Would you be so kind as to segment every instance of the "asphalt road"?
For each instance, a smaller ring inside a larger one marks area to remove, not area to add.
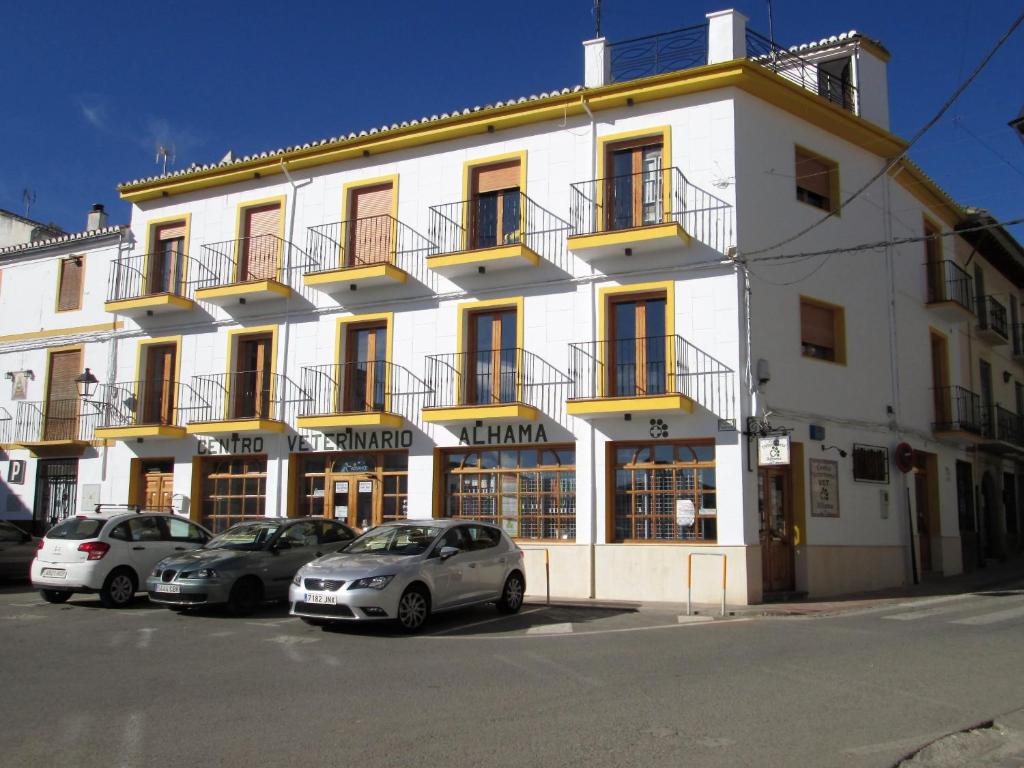
[[[680,623],[675,606],[630,609],[526,606],[520,615],[506,619],[488,606],[434,619],[422,636],[405,637],[380,624],[325,631],[288,618],[283,608],[270,608],[249,619],[232,619],[218,612],[182,615],[138,601],[133,608],[111,612],[86,595],[61,606],[46,605],[28,588],[0,588],[0,766],[65,766],[108,768],[140,766],[588,766],[888,766],[933,739],[1024,706],[1024,584],[998,591],[924,599],[836,616],[733,619]]]

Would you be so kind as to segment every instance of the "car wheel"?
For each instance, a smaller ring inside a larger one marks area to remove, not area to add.
[[[41,589],[40,593],[42,597],[46,602],[54,604],[60,604],[68,601],[73,593],[61,590]]]
[[[228,613],[238,617],[251,615],[261,604],[263,591],[262,584],[255,578],[243,578],[236,582],[231,589],[227,604]]]
[[[414,585],[409,587],[402,595],[398,603],[397,616],[399,624],[404,631],[410,633],[417,632],[427,621],[430,611],[430,601],[426,590],[422,587]]]
[[[134,597],[136,588],[133,574],[125,569],[115,569],[106,578],[100,590],[99,595],[102,605],[107,608],[122,608],[130,604]]]
[[[507,578],[500,597],[496,604],[499,611],[508,614],[513,614],[519,611],[522,605],[525,588],[524,582],[522,576],[517,572],[513,572]]]

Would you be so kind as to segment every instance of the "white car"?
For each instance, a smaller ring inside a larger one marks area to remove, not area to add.
[[[504,613],[516,613],[522,605],[526,584],[523,552],[500,528],[484,523],[447,519],[386,523],[362,535],[338,553],[323,556],[301,567],[293,578],[289,594],[291,613],[314,625],[337,621],[396,620],[404,631],[416,632],[433,613],[492,601]]]
[[[182,517],[145,511],[108,514],[82,515],[66,519],[49,531],[40,542],[30,570],[31,581],[48,603],[64,603],[75,593],[98,593],[104,607],[115,608],[127,606],[158,561],[171,555],[197,549],[213,536],[207,529]]]

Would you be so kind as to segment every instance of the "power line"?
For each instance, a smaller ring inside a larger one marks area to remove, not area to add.
[[[980,74],[997,52],[1024,21],[1024,12],[1022,12],[971,73],[947,99],[936,114],[918,130],[901,151],[884,165],[882,169],[838,206],[817,221],[793,235],[770,246],[750,251],[749,255],[757,255],[791,243],[813,230],[837,214],[899,163],[915,143],[943,117],[963,92]]]

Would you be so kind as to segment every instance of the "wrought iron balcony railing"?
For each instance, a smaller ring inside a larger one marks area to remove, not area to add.
[[[978,331],[992,331],[1004,340],[1009,340],[1008,320],[1006,307],[992,296],[986,296],[978,297],[977,316]]]
[[[985,437],[989,439],[1018,446],[1024,445],[1024,421],[1021,416],[1010,411],[997,404],[988,409],[988,413],[984,414],[985,418],[982,432]]]
[[[859,114],[859,92],[850,79],[841,77],[822,69],[819,65],[780,46],[762,35],[748,29],[746,33],[746,43],[747,59],[769,69],[779,76],[855,114]]]
[[[570,372],[575,382],[575,399],[592,399],[622,397],[638,397],[666,394],[681,394],[724,420],[733,420],[735,416],[735,372],[723,363],[677,335],[612,339],[570,344]]]
[[[11,442],[14,432],[14,420],[11,414],[6,408],[0,407],[0,445],[6,444]]]
[[[676,166],[574,183],[570,187],[570,217],[573,235],[583,235],[676,222],[693,238],[725,254],[733,243],[733,206],[690,182]]]
[[[677,29],[662,33],[622,41],[608,45],[612,83],[626,81],[668,72],[706,65],[708,56],[708,24],[703,24]]]
[[[384,360],[375,360],[303,367],[302,372],[302,388],[309,398],[302,404],[300,416],[316,416],[372,412],[397,411],[399,407],[397,400],[404,396],[425,395],[430,391],[424,382],[404,367]]]
[[[412,262],[432,252],[436,246],[425,237],[388,214],[319,225],[308,229],[307,246],[311,262],[309,272],[323,272],[343,268],[369,266],[385,263],[393,265],[409,273],[414,273],[416,265]]]
[[[100,427],[173,426],[186,426],[192,414],[200,410],[200,400],[196,392],[187,383],[158,379],[151,379],[116,383],[103,388],[103,398],[91,400],[101,411]]]
[[[251,419],[274,419],[287,418],[292,407],[309,400],[308,394],[287,378],[279,374],[256,370],[193,376],[191,389],[195,394],[196,402],[191,411],[190,421],[212,422]]]
[[[15,415],[14,442],[21,443],[29,443],[53,441],[87,441],[92,439],[96,428],[101,422],[101,409],[92,405],[91,401],[83,402],[76,398],[33,402],[19,402]]]
[[[933,430],[939,432],[965,432],[978,435],[983,435],[985,422],[980,395],[960,386],[947,386],[933,389],[935,416]]]
[[[519,190],[505,190],[500,192],[479,195],[469,200],[434,206],[430,208],[429,238],[437,247],[438,254],[449,254],[508,245],[521,244],[548,260],[561,265],[565,260],[565,239],[570,229],[570,224],[541,206]]]
[[[432,391],[427,407],[449,407],[522,403],[546,410],[552,409],[559,398],[554,389],[571,386],[571,378],[537,355],[518,347],[482,349],[469,352],[451,353],[426,356],[426,384]]]
[[[195,284],[213,280],[215,276],[203,263],[184,254],[168,253],[150,253],[121,256],[109,264],[107,302],[120,301],[167,294],[189,299],[193,298]]]
[[[196,282],[197,287],[205,288],[264,280],[275,280],[288,285],[292,282],[291,275],[285,274],[308,269],[311,263],[307,255],[289,241],[275,235],[267,234],[203,245],[207,270]]]
[[[955,262],[951,260],[942,260],[926,264],[927,284],[927,300],[929,304],[945,302],[953,302],[971,311],[973,310],[973,278]]]

